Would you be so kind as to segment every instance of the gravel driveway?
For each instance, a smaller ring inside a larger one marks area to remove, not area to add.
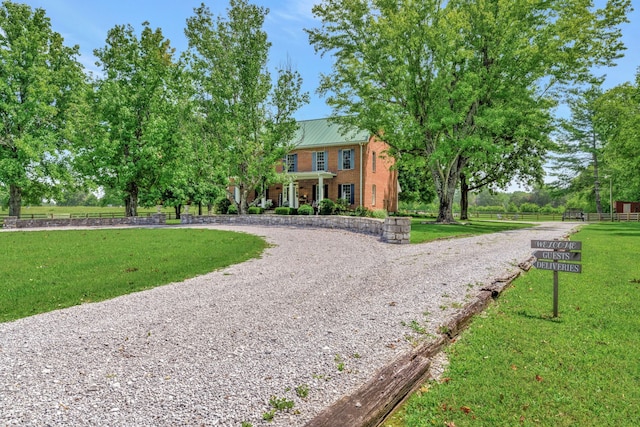
[[[416,324],[431,334],[471,296],[494,279],[517,269],[517,264],[531,256],[530,240],[561,238],[577,226],[573,223],[548,223],[534,228],[416,245],[388,245],[373,237],[341,231],[292,228],[262,228],[250,226],[209,227],[258,234],[273,244],[262,257],[199,277],[99,303],[88,304],[0,324],[0,425],[30,426],[57,425],[90,426],[242,426],[243,421],[255,426],[302,426],[332,402],[358,388],[380,368],[411,348],[410,340],[418,338]],[[272,422],[263,421],[263,415],[271,410],[270,397],[294,401],[293,410],[276,412]]]

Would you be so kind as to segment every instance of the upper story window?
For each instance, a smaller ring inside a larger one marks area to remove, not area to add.
[[[297,154],[288,154],[286,157],[285,161],[285,165],[287,172],[297,172],[298,170]]]
[[[321,151],[319,152],[313,152],[312,157],[312,171],[327,171],[328,157],[328,151]]]
[[[355,168],[355,153],[353,149],[347,149],[343,150],[339,150],[338,167],[339,170],[347,170]]]
[[[376,173],[376,166],[377,156],[375,150],[372,154],[372,172]]]

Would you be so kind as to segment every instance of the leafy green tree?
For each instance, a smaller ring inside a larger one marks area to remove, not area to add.
[[[633,201],[640,200],[640,156],[640,112],[640,68],[635,76],[635,83],[629,82],[606,91],[598,101],[598,113],[600,120],[607,125],[603,130],[608,142],[604,150],[605,167],[609,180],[613,181],[615,198],[619,200],[629,200]]]
[[[78,46],[71,47],[65,46],[61,35],[53,31],[50,20],[43,9],[32,9],[27,5],[4,1],[0,9],[0,182],[8,191],[9,216],[20,216],[22,201],[38,202],[68,178],[68,154],[71,148],[61,132],[68,119],[68,108],[73,96],[74,90],[85,82],[81,65],[77,62]]]
[[[597,101],[603,95],[598,82],[585,90],[573,92],[573,96],[569,98],[568,104],[571,112],[571,118],[561,120],[561,131],[558,138],[557,153],[553,158],[553,166],[559,179],[558,187],[565,187],[571,192],[586,190],[593,193],[596,211],[600,215],[603,211],[601,197],[600,167],[603,161],[603,153],[606,142],[603,132],[603,127],[598,121]],[[587,181],[575,179],[575,177],[582,174],[587,168],[593,173],[592,180]],[[580,188],[581,183],[584,187]]]
[[[86,92],[84,103],[78,107],[74,135],[81,148],[76,158],[78,169],[100,186],[118,191],[123,195],[126,216],[136,216],[139,202],[145,205],[154,205],[160,200],[162,192],[182,169],[185,160],[189,159],[183,128],[191,119],[188,98],[188,84],[183,75],[183,68],[179,62],[174,61],[174,50],[160,29],[152,30],[146,21],[139,38],[130,25],[116,26],[108,32],[105,47],[94,51],[104,75],[96,80],[94,89]]]
[[[187,20],[186,34],[189,41],[188,60],[198,88],[198,112],[204,117],[203,140],[205,144],[217,144],[217,152],[225,155],[213,160],[219,163],[209,166],[223,169],[226,178],[223,184],[227,185],[231,181],[240,191],[240,213],[247,213],[247,197],[266,183],[276,180],[274,166],[290,149],[297,125],[293,115],[308,99],[308,95],[301,92],[301,77],[287,65],[279,69],[275,85],[267,67],[270,44],[262,28],[268,9],[248,4],[246,0],[231,0],[227,18],[219,17],[215,19],[204,4],[195,9],[195,15]]]
[[[401,190],[399,194],[399,200],[403,202],[414,203],[431,203],[435,197],[434,187],[428,171],[424,166],[425,159],[421,157],[415,159],[409,155],[397,156],[396,166],[398,173],[398,179]]]
[[[327,95],[338,121],[346,126],[354,126],[371,131],[390,144],[394,154],[407,153],[425,158],[439,197],[439,222],[453,222],[452,205],[460,174],[484,172],[495,160],[525,162],[536,161],[546,142],[532,132],[538,123],[544,128],[549,126],[550,109],[554,106],[553,90],[586,78],[592,65],[607,65],[617,57],[621,48],[619,24],[626,21],[626,12],[631,8],[628,0],[611,1],[603,10],[591,10],[589,2],[574,0],[556,2],[441,0],[326,0],[312,9],[323,24],[320,28],[307,30],[312,44],[320,53],[331,55],[335,62],[331,73],[322,77],[320,92]],[[513,150],[510,144],[523,139],[537,146],[527,158],[509,157]]]

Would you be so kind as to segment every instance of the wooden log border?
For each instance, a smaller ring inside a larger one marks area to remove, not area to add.
[[[467,304],[450,320],[438,328],[439,336],[433,341],[425,343],[408,353],[400,356],[376,372],[374,376],[353,393],[343,397],[325,409],[305,425],[305,427],[334,427],[339,426],[362,427],[373,427],[380,426],[392,412],[427,380],[428,373],[433,357],[454,341],[459,334],[467,327],[473,316],[481,312],[507,288],[522,272],[530,270],[533,257],[519,265],[520,270],[497,279],[489,285],[482,288],[477,296]]]

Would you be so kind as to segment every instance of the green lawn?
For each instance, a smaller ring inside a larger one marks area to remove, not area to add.
[[[471,325],[447,351],[451,362],[441,381],[425,384],[392,419],[384,423],[384,427],[448,426],[640,426],[640,223],[602,223],[587,226],[572,238],[583,242],[582,274],[559,273],[559,318],[553,318],[552,272],[533,269],[515,282],[487,311],[476,318]]]
[[[177,281],[183,280],[259,256],[267,246],[264,240],[253,235],[215,230],[181,229],[114,229],[92,230],[53,230],[26,232],[0,232],[0,322],[6,321],[83,303],[99,301]]]
[[[435,224],[432,220],[426,219],[414,218],[412,220],[410,240],[411,243],[422,243],[440,239],[469,236],[492,233],[514,229],[527,228],[531,227],[531,224],[515,222],[489,221],[483,221],[477,220],[467,221],[463,224]]]

